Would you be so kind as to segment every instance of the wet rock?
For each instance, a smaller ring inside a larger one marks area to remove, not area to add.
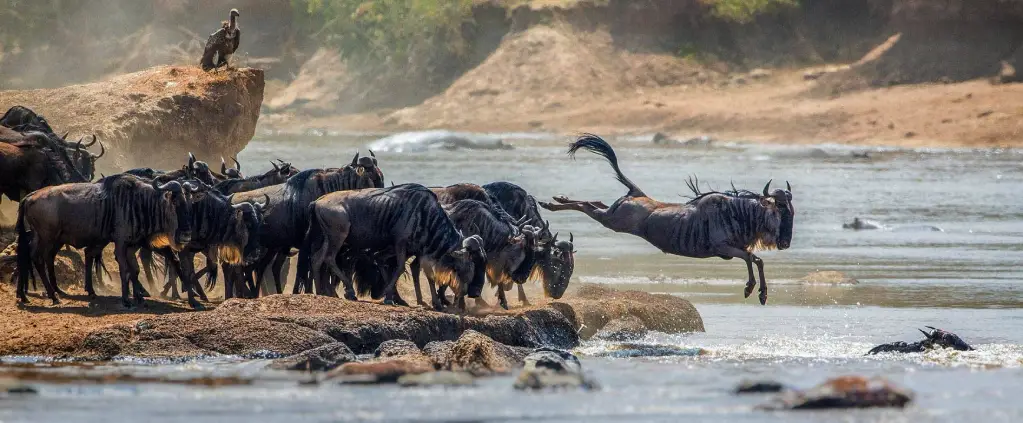
[[[841,272],[835,271],[818,271],[816,272],[812,272],[800,279],[800,283],[809,284],[837,285],[844,284],[858,284],[859,281]]]
[[[600,385],[583,373],[581,364],[577,357],[566,351],[548,348],[539,348],[524,358],[524,365],[515,382],[514,387],[520,390],[533,390],[567,388],[598,389]]]
[[[345,383],[395,383],[404,375],[434,372],[434,368],[427,363],[422,361],[399,359],[388,359],[383,361],[361,362],[355,362],[347,363],[328,373],[327,379]]]
[[[440,369],[445,368],[448,362],[448,357],[454,344],[454,341],[434,341],[425,345],[422,351],[429,358],[436,368]]]
[[[444,386],[470,386],[475,385],[475,379],[470,373],[464,372],[440,371],[418,374],[406,374],[400,377],[397,382],[400,385],[406,387],[421,387]]]
[[[288,357],[276,360],[269,366],[271,369],[280,370],[309,371],[330,371],[344,364],[358,361],[355,355],[344,343],[332,343]]]
[[[456,341],[451,344],[441,369],[457,371],[465,371],[475,376],[488,376],[498,374],[506,374],[523,364],[523,359],[528,352],[499,343],[487,336],[472,330],[468,330]]]
[[[551,303],[550,307],[560,310],[564,315],[569,316],[581,339],[590,339],[601,329],[611,321],[621,317],[633,316],[639,319],[648,330],[671,334],[701,332],[705,330],[701,316],[690,302],[682,298],[665,294],[654,294],[636,291],[621,291],[594,284],[577,284],[565,300]],[[547,344],[562,349],[563,345]]]
[[[885,225],[879,222],[867,219],[861,219],[856,216],[851,223],[845,223],[841,226],[845,229],[862,230],[876,230],[885,229]]]
[[[38,394],[38,392],[34,387],[27,385],[16,379],[6,378],[0,378],[0,399],[13,396],[34,395]]]
[[[87,335],[81,346],[73,355],[79,358],[97,361],[104,360],[108,360],[120,354],[125,345],[128,344],[132,337],[132,327],[125,325],[112,325],[93,331]]]
[[[781,392],[786,389],[784,385],[780,383],[772,381],[744,381],[736,388],[735,393],[738,394],[748,394],[771,393]]]
[[[648,333],[648,329],[639,318],[631,315],[613,320],[603,327],[593,338],[599,340],[618,342],[634,341],[643,338]]]
[[[151,359],[178,359],[204,357],[217,356],[217,352],[197,347],[186,339],[182,338],[166,338],[154,340],[137,341],[126,344],[120,351],[119,355],[123,357],[131,357]]]
[[[149,341],[170,338],[184,338],[196,347],[228,355],[246,355],[266,353],[287,356],[293,355],[337,341],[324,333],[294,324],[274,321],[253,316],[213,312],[187,313],[161,316],[143,320],[137,323],[135,341]]]
[[[913,396],[911,392],[895,386],[883,378],[873,378],[869,379],[858,376],[846,376],[832,379],[806,391],[789,391],[783,394],[772,403],[761,406],[762,409],[775,410],[837,409],[844,408],[859,408],[892,407],[901,408],[913,400]]]
[[[423,353],[414,342],[402,339],[395,339],[386,341],[380,344],[374,353],[374,356],[378,358],[384,358],[411,355],[420,355]]]
[[[222,156],[231,158],[244,148],[253,136],[263,99],[264,73],[259,69],[244,68],[216,73],[207,73],[194,66],[159,66],[133,73],[120,75],[99,82],[42,90],[0,91],[0,105],[22,104],[45,116],[51,125],[76,134],[94,134],[106,145],[107,153],[98,163],[100,169],[124,169],[142,166],[157,168],[177,168],[190,151],[201,160],[210,162]]]

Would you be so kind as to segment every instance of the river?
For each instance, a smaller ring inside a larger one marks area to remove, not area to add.
[[[636,237],[612,233],[578,212],[544,213],[561,237],[573,233],[577,251],[576,280],[682,296],[693,302],[705,320],[706,333],[683,335],[652,334],[632,347],[588,341],[577,350],[585,367],[604,386],[600,392],[522,393],[511,390],[511,377],[480,380],[477,387],[441,389],[322,385],[310,388],[260,375],[264,361],[228,359],[182,363],[110,363],[98,371],[168,374],[182,373],[257,376],[251,386],[200,388],[175,385],[41,385],[40,396],[0,403],[0,422],[76,422],[121,420],[217,422],[240,421],[748,421],[1023,421],[1023,405],[1015,400],[1023,395],[1023,252],[1023,198],[1015,195],[1023,183],[1023,150],[869,149],[869,159],[852,155],[867,150],[831,145],[788,147],[736,142],[689,148],[657,147],[636,136],[613,140],[624,172],[653,198],[682,202],[689,193],[684,179],[695,174],[705,186],[723,190],[732,184],[759,192],[770,178],[779,187],[790,181],[796,210],[794,237],[790,250],[762,252],[770,290],[768,306],[741,296],[747,270],[741,261],[668,257]],[[388,181],[435,185],[506,180],[519,184],[541,200],[560,193],[570,198],[611,202],[626,191],[614,178],[607,164],[584,152],[574,161],[565,155],[566,137],[542,134],[499,134],[514,150],[429,149],[415,153],[375,152]],[[885,377],[916,392],[915,402],[905,410],[786,413],[754,411],[768,396],[736,397],[729,392],[743,379],[769,379],[807,388],[830,377],[848,374]],[[244,173],[253,174],[277,157],[304,168],[342,165],[380,134],[327,134],[301,137],[257,137],[240,156]],[[916,329],[929,324],[958,333],[978,350],[973,352],[934,351],[923,354],[862,356],[875,343],[921,338]],[[858,280],[856,285],[806,285],[798,279],[816,270],[838,270]],[[888,229],[857,231],[841,228],[856,216],[884,222]]]

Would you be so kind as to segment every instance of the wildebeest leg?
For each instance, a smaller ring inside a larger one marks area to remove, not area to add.
[[[182,281],[182,290],[186,292],[188,297],[188,302],[191,307],[196,310],[201,310],[205,308],[195,298],[195,288],[198,284],[194,269],[194,253],[183,251],[179,253],[180,277]]]
[[[85,247],[85,260],[86,264],[85,269],[85,289],[90,299],[91,298],[95,298],[96,294],[94,288],[94,276],[98,276],[101,277],[100,269],[98,265],[95,264],[99,262],[102,252],[102,248],[90,247]]]
[[[48,297],[49,297],[54,305],[59,304],[60,302],[53,288],[53,281],[48,274],[48,265],[47,260],[52,261],[56,254],[49,251],[41,249],[35,252],[34,251],[35,256],[33,261],[36,269],[36,272],[41,280]],[[36,246],[43,244],[39,242],[35,242]]]
[[[443,285],[438,287],[436,291],[440,302],[443,306],[447,306],[453,304],[446,298],[446,292],[447,286]],[[431,284],[431,291],[433,288]]]
[[[577,203],[588,203],[602,209],[606,209],[609,207],[600,201],[586,201],[570,200],[566,196],[562,195],[552,197],[555,201],[562,204]]]
[[[142,269],[145,274],[148,286],[155,289],[155,280],[153,273],[154,260],[153,255],[154,251],[147,248],[141,248],[139,254],[139,258],[142,264]],[[165,273],[169,273],[169,267],[170,263],[165,258]],[[143,297],[150,297],[148,291],[143,288]]]
[[[46,258],[46,265],[49,282],[53,288],[54,292],[60,296],[65,297],[69,297],[64,291],[59,288],[55,270],[55,262],[57,255],[57,251],[56,251]]]
[[[122,243],[115,243],[115,247],[114,251],[116,260],[120,270],[122,305],[126,308],[134,308],[128,297],[130,276],[131,268],[129,264],[127,247]],[[134,255],[130,258],[134,259]]]
[[[420,276],[420,259],[417,255],[412,261],[409,266],[410,268],[411,278],[413,282],[416,297],[417,305],[425,306],[421,293]],[[431,283],[431,285],[431,291],[433,288]]]
[[[349,300],[356,301],[357,297],[350,277],[343,271],[336,261],[351,228],[351,223],[347,218],[343,218],[333,231],[317,231],[322,238],[319,246],[311,245],[317,248],[311,252],[309,263],[312,263],[308,274],[315,275],[315,279],[312,283],[316,284],[318,290],[328,288],[327,272],[323,270],[325,266],[333,276],[340,279],[344,285],[345,292],[344,297]],[[302,253],[300,249],[299,264],[303,263]],[[315,222],[311,225],[320,226],[321,222]],[[297,276],[301,277],[303,272],[299,271]],[[326,292],[317,292],[321,294],[326,294]],[[315,242],[314,239],[308,242]],[[344,216],[348,216],[345,211]]]
[[[760,281],[759,295],[759,299],[762,305],[766,305],[767,297],[767,287],[764,272],[763,263],[762,259],[755,255],[754,254],[750,254],[754,263],[756,263],[759,275]]]
[[[169,298],[173,300],[181,300],[176,282],[178,276],[175,268],[171,266],[167,266],[165,269],[165,282],[164,287],[161,293],[162,297],[168,298],[167,292],[170,291],[171,293]]]
[[[404,244],[399,244],[395,246],[395,265],[393,270],[389,276],[384,292],[384,304],[389,305],[395,304],[396,288],[396,284],[404,270],[404,265],[407,261],[407,256]]]
[[[499,285],[497,288],[497,295],[500,306],[507,311],[509,308],[508,302],[506,296],[504,287]]]
[[[752,254],[741,249],[729,246],[718,246],[714,249],[717,255],[723,258],[739,258],[745,261],[747,265],[748,275],[748,280],[744,292],[744,296],[748,298],[756,284],[756,280],[753,271],[753,261],[759,261],[760,259]],[[766,305],[766,291],[761,291],[761,303]]]
[[[141,270],[138,261],[135,259],[135,255],[138,250],[136,246],[133,250],[129,251],[129,259],[127,263],[129,265],[130,273],[131,286],[133,293],[133,298],[136,306],[144,306],[145,302],[143,294],[144,292],[139,277]]]
[[[517,283],[518,297],[519,300],[522,305],[527,306],[531,305],[527,298],[526,294],[524,290],[523,284],[519,283]]]
[[[274,280],[274,284],[277,294],[283,294],[284,284],[282,280],[282,270],[284,266],[287,259],[287,254],[277,255],[274,259],[271,265],[271,272]]]
[[[589,202],[575,202],[563,204],[554,204],[542,202],[537,202],[540,206],[548,210],[553,211],[574,210],[584,213],[592,219],[597,221],[603,224],[603,220],[608,213],[608,209],[604,208],[600,208]]]

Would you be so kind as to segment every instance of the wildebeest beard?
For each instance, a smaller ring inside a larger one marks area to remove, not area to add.
[[[569,241],[560,241],[556,241],[544,249],[544,254],[540,255],[529,279],[541,281],[545,296],[555,299],[560,299],[567,289],[571,277],[574,271],[574,245]]]

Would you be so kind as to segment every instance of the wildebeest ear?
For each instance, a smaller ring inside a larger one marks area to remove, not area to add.
[[[772,208],[776,206],[776,202],[774,198],[772,197],[765,197],[761,198],[761,204],[765,207],[772,207]]]

